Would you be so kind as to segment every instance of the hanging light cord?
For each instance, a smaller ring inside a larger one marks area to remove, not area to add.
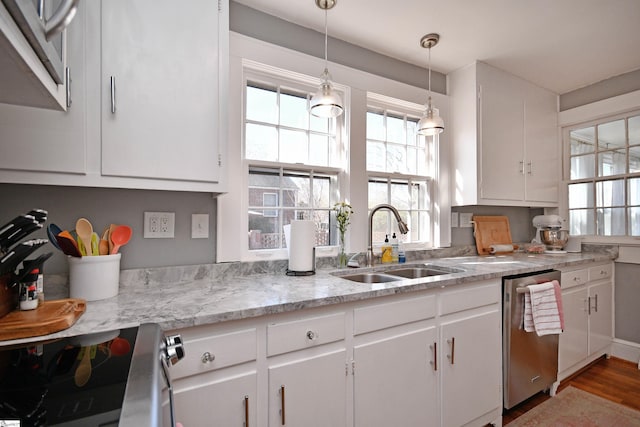
[[[327,17],[328,9],[325,9],[325,73],[327,72],[328,68],[328,32]]]
[[[431,111],[431,60],[431,46],[429,46],[428,51],[428,111]]]

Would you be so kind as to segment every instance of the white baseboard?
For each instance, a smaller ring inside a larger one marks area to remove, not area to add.
[[[618,339],[614,339],[611,348],[611,355],[618,358],[636,363],[638,363],[638,367],[640,370],[640,344],[632,342],[622,340]]]

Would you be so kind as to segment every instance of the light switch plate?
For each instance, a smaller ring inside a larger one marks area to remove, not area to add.
[[[191,229],[191,236],[193,239],[204,238],[209,238],[209,214],[192,214]]]
[[[460,213],[459,216],[460,223],[459,224],[460,228],[471,228],[472,226],[472,221],[473,213]]]

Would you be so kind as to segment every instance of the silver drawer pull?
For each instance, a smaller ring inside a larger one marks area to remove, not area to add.
[[[206,364],[209,363],[213,362],[215,359],[215,355],[214,355],[209,352],[205,352],[202,356],[201,359],[202,363]]]

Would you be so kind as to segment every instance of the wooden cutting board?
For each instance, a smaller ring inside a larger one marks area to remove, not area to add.
[[[490,245],[512,245],[512,240],[510,230],[508,217],[504,216],[473,216],[474,233],[477,247],[477,251],[479,255],[487,255],[491,254]]]
[[[15,310],[0,319],[0,340],[5,340],[25,338],[45,335],[66,329],[73,325],[77,320],[86,310],[86,301],[82,299],[62,299],[56,300],[46,301],[36,309],[23,311],[21,310]]]

